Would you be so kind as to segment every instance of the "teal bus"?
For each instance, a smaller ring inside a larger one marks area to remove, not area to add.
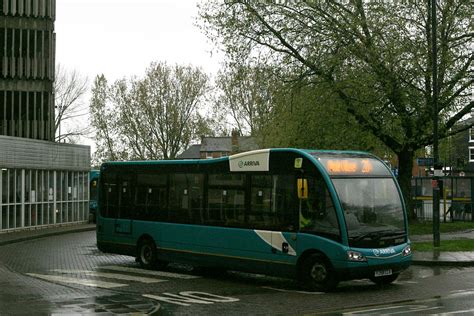
[[[133,256],[145,268],[163,267],[171,262],[185,263],[198,267],[207,267],[297,278],[306,289],[327,291],[335,289],[339,281],[366,278],[378,284],[390,284],[410,265],[412,256],[407,228],[407,215],[399,186],[390,169],[378,158],[368,153],[358,152],[287,149],[282,148],[251,151],[217,159],[114,162],[103,163],[100,171],[97,228],[97,244],[101,251]]]

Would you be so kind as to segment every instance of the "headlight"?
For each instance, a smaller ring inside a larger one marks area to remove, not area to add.
[[[411,254],[411,246],[410,245],[406,246],[403,250],[402,254],[404,255],[402,256],[407,256]]]
[[[366,257],[365,257],[359,252],[351,251],[347,251],[347,256],[349,261],[352,261],[363,262],[367,261]]]

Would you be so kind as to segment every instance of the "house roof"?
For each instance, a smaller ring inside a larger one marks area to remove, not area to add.
[[[222,151],[226,152],[227,151],[231,151],[232,147],[232,142],[231,137],[203,137],[201,143],[201,151],[208,152]]]
[[[203,137],[201,144],[200,152],[214,152],[218,151],[223,152],[232,152],[232,137]],[[255,141],[255,138],[250,136],[237,136],[238,148],[239,151],[247,151],[254,150],[259,148]]]
[[[239,147],[239,151],[248,151],[253,150],[260,149],[260,148],[256,142],[256,141],[254,137],[246,136],[239,136],[238,139]]]
[[[201,145],[199,144],[196,144],[192,145],[182,153],[175,158],[179,159],[199,159],[200,157],[200,151]]]
[[[232,147],[232,137],[203,137],[201,140],[201,144],[192,145],[186,150],[184,152],[177,156],[177,159],[200,159],[200,152],[225,152],[230,153],[234,151]],[[237,136],[238,151],[241,152],[259,149],[254,137],[248,136]]]

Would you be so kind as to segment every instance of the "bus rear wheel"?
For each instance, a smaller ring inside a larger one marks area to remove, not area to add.
[[[299,276],[299,280],[301,285],[306,289],[313,291],[322,291],[326,292],[334,290],[338,284],[338,280],[334,270],[329,262],[323,255],[319,254],[314,254],[304,260],[301,266],[301,272]]]
[[[370,280],[376,284],[380,286],[383,285],[387,285],[392,283],[398,278],[399,274],[398,273],[387,276],[377,277],[371,277]]]
[[[156,245],[153,240],[148,238],[140,241],[138,247],[137,260],[141,266],[146,269],[155,269],[153,268],[161,269],[167,267],[168,263],[164,261],[158,260],[157,255],[157,249]]]
[[[145,239],[139,242],[137,257],[138,261],[143,268],[150,269],[154,267],[157,260],[157,252],[155,243],[151,240],[149,239]]]

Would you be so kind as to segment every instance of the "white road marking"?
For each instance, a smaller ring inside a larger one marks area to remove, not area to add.
[[[103,266],[98,268],[102,269],[115,271],[128,272],[147,275],[159,276],[172,278],[183,279],[190,279],[201,278],[198,276],[188,275],[161,271],[147,270],[139,268],[126,267],[118,266]]]
[[[165,282],[169,280],[158,279],[154,278],[150,278],[135,276],[121,274],[101,272],[96,271],[82,270],[71,270],[59,269],[55,269],[51,271],[66,274],[70,274],[83,273],[89,276],[108,278],[115,279],[131,281],[139,282],[144,283],[152,283]]]
[[[457,297],[468,296],[472,296],[474,294],[474,290],[470,289],[466,289],[466,290],[453,291],[451,295],[450,293],[447,297]]]
[[[167,293],[163,293],[160,295],[144,294],[141,296],[164,302],[182,306],[189,306],[192,304],[205,304],[224,303],[228,303],[240,301],[240,299],[231,297],[227,297],[213,294],[209,293],[193,291],[184,291],[177,294]]]
[[[442,308],[438,306],[431,307],[424,305],[397,305],[393,306],[388,306],[365,309],[347,312],[342,313],[343,316],[362,315],[380,315],[382,314],[387,316],[390,315],[395,315],[406,314],[411,315],[417,312],[424,312]]]
[[[169,293],[162,293],[162,295],[143,294],[142,296],[163,302],[169,303],[182,306],[189,306],[192,304],[206,304],[210,305],[214,303],[209,301],[199,299],[195,299],[181,296],[181,295]]]
[[[418,282],[414,281],[395,281],[394,284],[418,284]]]
[[[295,293],[306,294],[317,295],[326,294],[323,292],[314,292],[304,291],[292,290],[288,290],[276,288],[271,287],[267,286],[262,286],[262,288],[264,288],[281,292],[286,292]]]
[[[472,315],[474,311],[474,309],[470,309],[466,310],[461,310],[449,312],[444,312],[441,314],[431,314],[434,315],[443,315],[441,316],[452,315],[459,314]]]
[[[348,281],[354,283],[369,284],[373,285],[374,283],[368,279],[358,279],[354,280]],[[393,283],[393,284],[397,284],[401,285],[406,284],[417,284],[419,283],[415,281],[405,280],[407,281],[398,280],[394,282]]]
[[[64,283],[77,284],[92,287],[105,288],[107,289],[128,286],[124,284],[94,280],[83,279],[67,277],[55,275],[46,275],[31,273],[27,273],[27,275],[37,278],[42,279],[47,281]]]

